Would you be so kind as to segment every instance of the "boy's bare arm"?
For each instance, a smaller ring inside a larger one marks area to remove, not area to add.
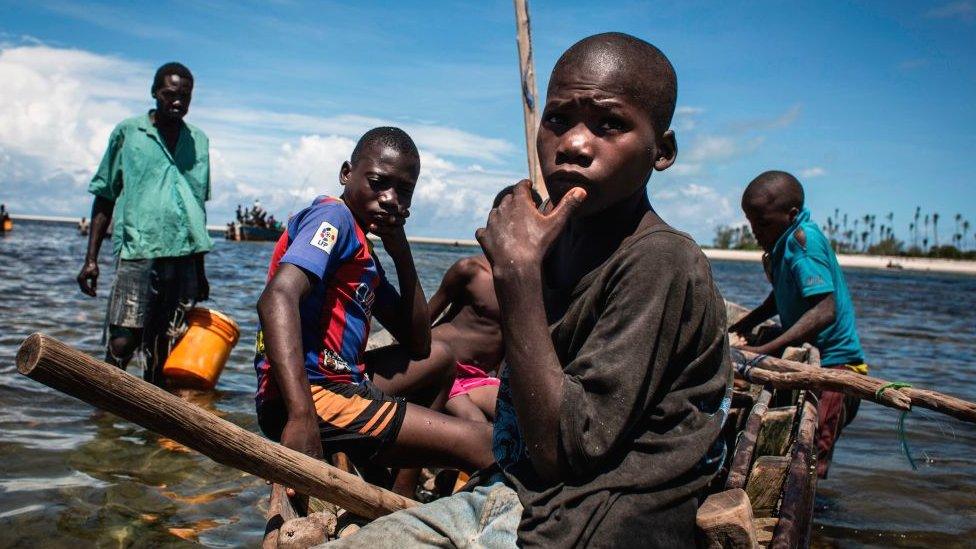
[[[563,396],[563,371],[550,337],[542,295],[542,259],[566,224],[571,214],[586,197],[581,188],[570,191],[549,215],[540,214],[529,196],[529,182],[521,181],[512,196],[507,196],[489,218],[487,228],[479,230],[476,236],[491,264],[501,312],[501,322],[507,362],[510,369],[513,403],[534,469],[544,479],[552,481],[559,479],[562,466],[558,454],[559,414]]]
[[[762,304],[751,311],[741,319],[735,323],[728,327],[730,333],[746,334],[761,323],[777,314],[776,303],[774,293],[771,291]]]
[[[468,284],[478,266],[474,264],[474,258],[464,258],[454,263],[445,274],[439,287],[430,300],[427,305],[430,317],[431,325],[453,304],[457,301]]]
[[[80,288],[83,293],[92,297],[96,296],[96,289],[99,272],[97,261],[101,245],[111,221],[115,202],[100,196],[96,196],[93,202],[91,214],[91,221],[88,244],[84,263],[77,279]]]
[[[801,344],[807,342],[813,342],[821,331],[833,323],[836,317],[836,306],[833,292],[811,296],[807,298],[807,303],[811,305],[810,309],[799,318],[795,324],[778,337],[764,345],[753,347],[742,347],[742,349],[758,353],[770,355],[778,355],[788,346]]]
[[[379,228],[373,231],[382,239],[385,249],[393,260],[396,270],[400,288],[400,297],[387,309],[382,302],[374,310],[375,315],[397,340],[405,345],[412,360],[421,360],[429,357],[431,344],[430,325],[427,302],[419,282],[410,248],[401,224],[400,226]]]
[[[311,283],[307,274],[300,268],[288,263],[281,263],[278,270],[269,282],[258,301],[257,308],[264,338],[265,351],[273,374],[282,395],[287,411],[287,420],[281,435],[281,444],[314,457],[322,457],[322,450],[317,417],[311,395],[311,388],[305,370],[302,347],[299,308],[300,300],[310,291]]]

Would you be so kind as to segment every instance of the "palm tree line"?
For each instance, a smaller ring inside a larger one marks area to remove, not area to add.
[[[917,207],[908,225],[909,242],[899,240],[895,233],[895,217],[892,211],[879,217],[871,213],[855,216],[836,208],[821,226],[836,252],[842,253],[960,258],[976,258],[976,232],[971,234],[971,223],[959,213],[954,214],[952,230],[947,243],[939,225],[941,217],[939,212],[923,213],[921,207]],[[714,243],[715,247],[725,249],[759,249],[748,224],[722,226],[717,228]]]

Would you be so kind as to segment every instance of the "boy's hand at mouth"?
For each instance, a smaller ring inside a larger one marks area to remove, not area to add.
[[[529,272],[540,272],[542,261],[551,246],[566,225],[570,217],[586,198],[586,191],[578,187],[569,190],[554,209],[547,214],[540,213],[531,198],[529,180],[521,180],[511,195],[504,198],[498,207],[490,212],[486,228],[478,229],[476,236],[492,266],[496,278],[507,274]]]
[[[381,219],[374,219],[368,226],[369,232],[378,236],[382,241],[387,252],[395,251],[409,246],[405,235],[404,226],[409,215],[409,210],[405,209],[401,209],[396,213],[389,213]]]

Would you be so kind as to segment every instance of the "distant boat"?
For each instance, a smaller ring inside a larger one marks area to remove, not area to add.
[[[9,217],[5,217],[2,222],[2,225],[0,225],[0,232],[10,232],[13,228],[13,220]]]
[[[228,225],[228,229],[225,236],[227,240],[238,241],[277,241],[285,229],[282,225],[275,228],[249,225],[232,224]]]

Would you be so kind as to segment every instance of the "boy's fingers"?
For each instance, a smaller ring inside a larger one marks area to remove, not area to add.
[[[531,192],[532,182],[528,179],[523,179],[517,183],[513,192],[512,195],[521,197],[523,199],[532,200],[531,196]]]
[[[583,202],[586,198],[587,194],[585,190],[580,187],[574,187],[562,198],[557,206],[548,216],[560,227],[563,226],[572,214]]]

